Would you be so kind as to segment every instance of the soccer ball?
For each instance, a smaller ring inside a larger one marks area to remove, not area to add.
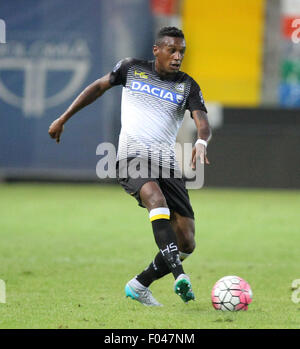
[[[211,293],[212,303],[213,307],[217,310],[228,311],[232,311],[247,310],[249,305],[252,300],[252,291],[250,285],[246,281],[241,278],[237,276],[225,276],[216,282],[213,288]]]

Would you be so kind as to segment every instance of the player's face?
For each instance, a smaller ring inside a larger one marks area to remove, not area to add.
[[[154,45],[153,49],[153,53],[156,59],[155,63],[155,67],[158,72],[162,74],[170,74],[178,72],[180,69],[181,64],[184,57],[185,50],[186,46],[185,45],[185,41],[183,38],[171,37],[165,36],[161,44],[159,45]]]

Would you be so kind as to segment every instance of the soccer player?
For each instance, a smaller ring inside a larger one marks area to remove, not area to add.
[[[189,276],[184,272],[182,262],[195,250],[195,239],[194,214],[184,180],[175,175],[178,167],[175,157],[175,143],[178,130],[183,120],[185,109],[189,110],[197,128],[198,139],[191,153],[191,166],[195,170],[197,160],[209,164],[206,154],[206,147],[211,135],[211,130],[208,122],[206,109],[200,87],[188,74],[180,71],[181,64],[184,57],[186,46],[183,32],[175,27],[164,27],[158,33],[153,47],[154,61],[148,61],[131,58],[122,59],[111,72],[91,84],[79,95],[65,112],[49,126],[49,135],[59,143],[64,125],[69,118],[84,107],[93,102],[112,86],[123,85],[121,120],[122,127],[119,137],[117,165],[118,181],[128,193],[136,198],[140,206],[147,208],[158,252],[147,268],[128,282],[125,287],[125,295],[148,306],[162,306],[153,296],[149,288],[152,282],[170,273],[174,276],[174,290],[185,303],[195,299]],[[131,176],[130,164],[137,159],[141,160],[137,165],[146,169],[147,176]],[[154,165],[159,172],[153,176],[151,171]],[[168,169],[170,176],[162,175],[164,169]]]

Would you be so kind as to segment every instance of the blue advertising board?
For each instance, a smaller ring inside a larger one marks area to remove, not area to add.
[[[141,58],[151,59],[152,33],[152,19],[148,0],[107,1],[89,0],[84,2],[80,0],[13,0],[0,3],[0,18],[6,23],[6,43],[0,44],[0,169],[3,177],[12,173],[20,175],[41,174],[47,177],[63,175],[67,178],[74,176],[89,177],[96,177],[96,149],[99,143],[107,141],[117,144],[118,134],[120,126],[120,109],[121,87],[112,88],[101,98],[75,115],[66,125],[59,146],[48,136],[48,128],[50,123],[62,114],[81,91],[88,85],[100,77],[108,73],[120,59],[131,56]]]

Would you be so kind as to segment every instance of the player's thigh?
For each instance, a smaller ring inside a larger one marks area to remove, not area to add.
[[[172,211],[171,216],[171,223],[172,227],[176,234],[178,247],[181,252],[190,253],[192,253],[195,248],[195,238],[194,240],[195,232],[195,223],[193,218],[183,216],[178,213],[174,211]]]
[[[159,185],[156,181],[149,181],[144,184],[143,185],[140,190],[139,193],[140,198],[143,204],[149,211],[155,208],[162,207],[168,207],[167,204],[165,197]]]

